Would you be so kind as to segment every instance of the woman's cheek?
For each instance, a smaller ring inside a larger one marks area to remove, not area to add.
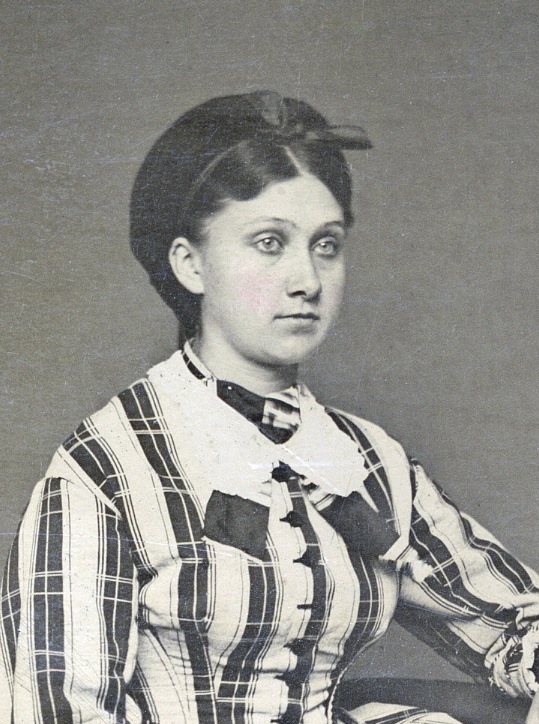
[[[345,277],[344,268],[336,269],[334,274],[328,279],[327,279],[323,285],[322,297],[327,307],[329,307],[333,315],[337,315],[341,305],[345,283]]]
[[[241,306],[245,309],[252,311],[258,316],[272,315],[277,314],[278,294],[266,280],[256,278],[251,275],[241,275],[241,272],[236,279],[236,292]]]

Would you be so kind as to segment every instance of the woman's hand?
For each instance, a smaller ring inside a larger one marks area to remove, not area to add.
[[[539,692],[537,692],[534,697],[526,720],[525,724],[539,724]]]

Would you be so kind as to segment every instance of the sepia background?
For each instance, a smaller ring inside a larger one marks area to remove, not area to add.
[[[212,96],[266,88],[310,101],[335,124],[362,123],[368,131],[375,149],[349,155],[354,170],[357,220],[352,236],[346,306],[330,339],[303,373],[321,400],[362,415],[384,426],[420,459],[463,509],[479,519],[529,564],[539,565],[538,326],[539,9],[535,0],[209,0],[57,0],[45,3],[4,0],[0,9],[2,73],[0,138],[3,189],[0,198],[1,250],[0,560],[2,564],[32,487],[45,470],[51,454],[78,422],[176,348],[176,321],[149,285],[128,249],[128,205],[132,178],[153,141],[182,111]],[[354,673],[457,677],[457,673],[395,626],[387,637],[356,664]]]

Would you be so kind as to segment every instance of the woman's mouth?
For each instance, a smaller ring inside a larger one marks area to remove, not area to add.
[[[318,314],[312,313],[298,313],[286,315],[278,315],[278,319],[295,319],[307,321],[318,321],[320,318]]]
[[[284,323],[284,328],[290,332],[296,334],[313,334],[318,328],[318,323],[320,320],[320,316],[312,312],[308,312],[306,313],[297,313],[285,315],[279,315],[275,318]]]

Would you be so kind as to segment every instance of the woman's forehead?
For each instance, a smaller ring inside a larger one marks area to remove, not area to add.
[[[334,223],[344,225],[344,214],[342,208],[329,189],[315,176],[308,174],[302,174],[290,179],[270,184],[255,197],[247,200],[228,200],[221,210],[212,216],[208,223],[208,228],[225,223],[243,227],[266,222],[272,222],[296,228],[302,228],[306,226],[321,226]]]

